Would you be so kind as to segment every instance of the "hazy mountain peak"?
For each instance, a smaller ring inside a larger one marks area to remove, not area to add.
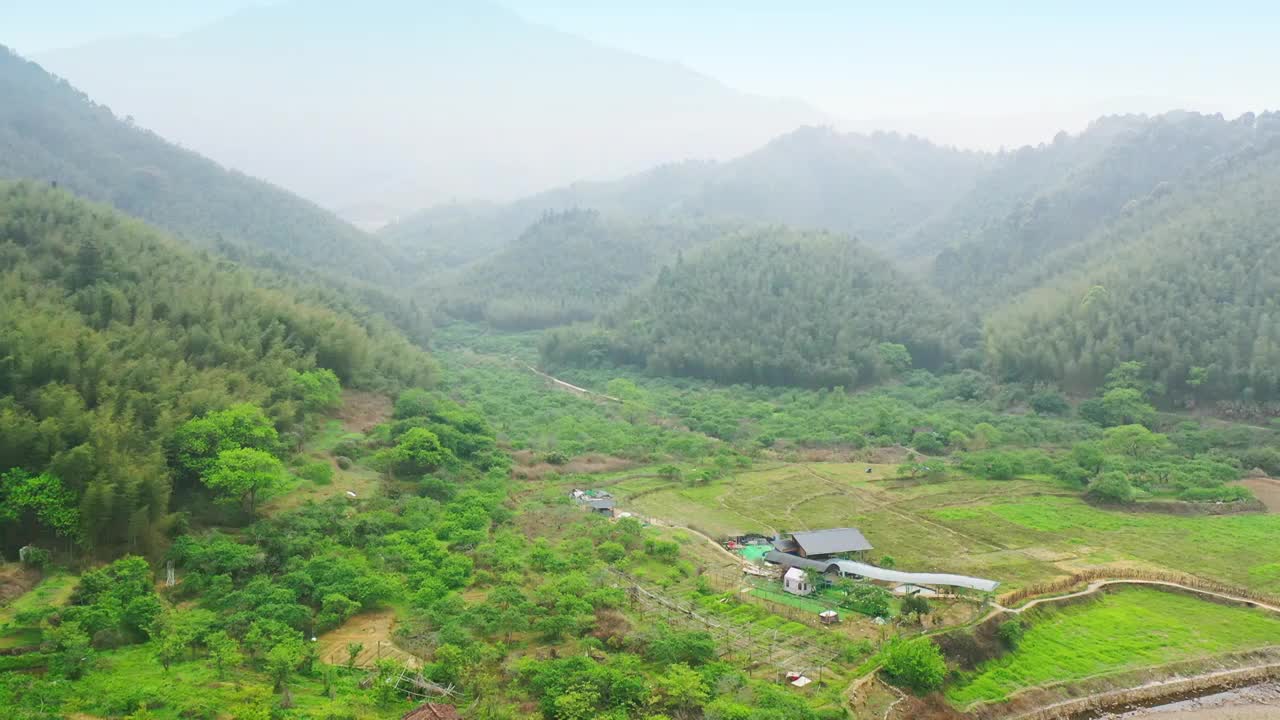
[[[483,2],[412,3],[396,0],[359,4],[294,2],[254,7],[174,38],[123,39],[43,55],[42,62],[124,116],[226,164],[279,183],[335,209],[382,208],[390,214],[458,199],[505,199],[579,180],[613,178],[657,164],[693,157],[732,157],[799,125],[824,121],[823,114],[801,103],[746,95],[682,66],[615,50],[530,22],[498,6]]]

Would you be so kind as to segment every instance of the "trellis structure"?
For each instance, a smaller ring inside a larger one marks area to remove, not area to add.
[[[707,615],[694,606],[642,585],[633,578],[617,570],[609,569],[618,585],[626,591],[633,609],[645,615],[658,615],[671,624],[677,624],[685,628],[705,631],[714,639],[721,650],[721,657],[736,655],[744,659],[749,667],[763,667],[779,679],[792,672],[811,675],[820,680],[825,672],[835,665],[838,652],[796,637],[785,635],[778,629],[760,629],[746,624],[738,625]]]

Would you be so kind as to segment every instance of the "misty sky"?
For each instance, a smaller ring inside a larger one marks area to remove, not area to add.
[[[945,142],[987,146],[1031,141],[1060,125],[1072,129],[1098,114],[1127,111],[1157,112],[1177,107],[1229,114],[1280,108],[1280,42],[1276,42],[1280,5],[1265,2],[1097,1],[1046,3],[981,2],[854,3],[847,0],[713,0],[695,3],[678,0],[505,0],[504,4],[529,18],[610,46],[681,63],[749,93],[806,100],[854,130],[881,126],[918,132]],[[0,41],[28,55],[121,33],[174,33],[205,23],[253,0],[0,0]]]

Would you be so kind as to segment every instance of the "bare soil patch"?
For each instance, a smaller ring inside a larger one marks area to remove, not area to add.
[[[42,574],[37,570],[26,567],[18,563],[10,563],[0,566],[0,605],[6,605],[34,588],[39,582]]]
[[[592,474],[618,472],[637,466],[634,461],[609,455],[593,454],[576,457],[563,464],[553,464],[542,461],[543,454],[527,450],[512,453],[517,466],[511,471],[516,479],[540,480],[552,472],[562,475],[575,474]]]
[[[385,395],[364,391],[346,390],[343,394],[343,404],[336,416],[341,420],[344,429],[350,433],[366,433],[391,418],[393,408],[391,399]]]
[[[1255,477],[1242,480],[1238,484],[1252,491],[1259,501],[1265,505],[1269,513],[1280,513],[1280,480],[1268,477]]]
[[[421,667],[421,660],[392,644],[392,632],[395,626],[395,614],[391,609],[355,615],[340,627],[320,636],[318,642],[319,655],[322,662],[335,665],[345,665],[348,658],[348,645],[355,642],[364,646],[357,658],[355,664],[360,667],[371,667],[379,658],[394,658],[414,668]]]

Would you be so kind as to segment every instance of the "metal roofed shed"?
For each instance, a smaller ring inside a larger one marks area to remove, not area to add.
[[[824,556],[850,552],[862,552],[871,550],[872,546],[866,539],[860,531],[854,528],[836,528],[827,530],[792,532],[792,537],[799,548],[801,554],[807,557],[814,556]]]
[[[820,572],[839,571],[839,566],[833,561],[823,561],[810,559],[777,551],[772,551],[764,554],[764,559],[768,562],[782,565],[789,568],[812,569]]]
[[[812,569],[824,573],[835,571],[842,575],[853,575],[897,585],[904,584],[926,588],[939,586],[959,587],[988,592],[994,591],[1000,583],[990,580],[960,575],[940,573],[913,573],[887,569],[864,563],[847,560],[816,560],[774,551],[764,555],[766,561],[790,568]]]
[[[799,550],[799,546],[796,541],[790,538],[775,538],[769,542],[775,550],[785,553],[794,553]]]
[[[889,583],[906,584],[929,587],[934,586],[962,587],[991,593],[1000,584],[996,581],[960,575],[941,573],[913,573],[887,569],[850,560],[837,560],[833,562],[843,574],[860,576]]]

